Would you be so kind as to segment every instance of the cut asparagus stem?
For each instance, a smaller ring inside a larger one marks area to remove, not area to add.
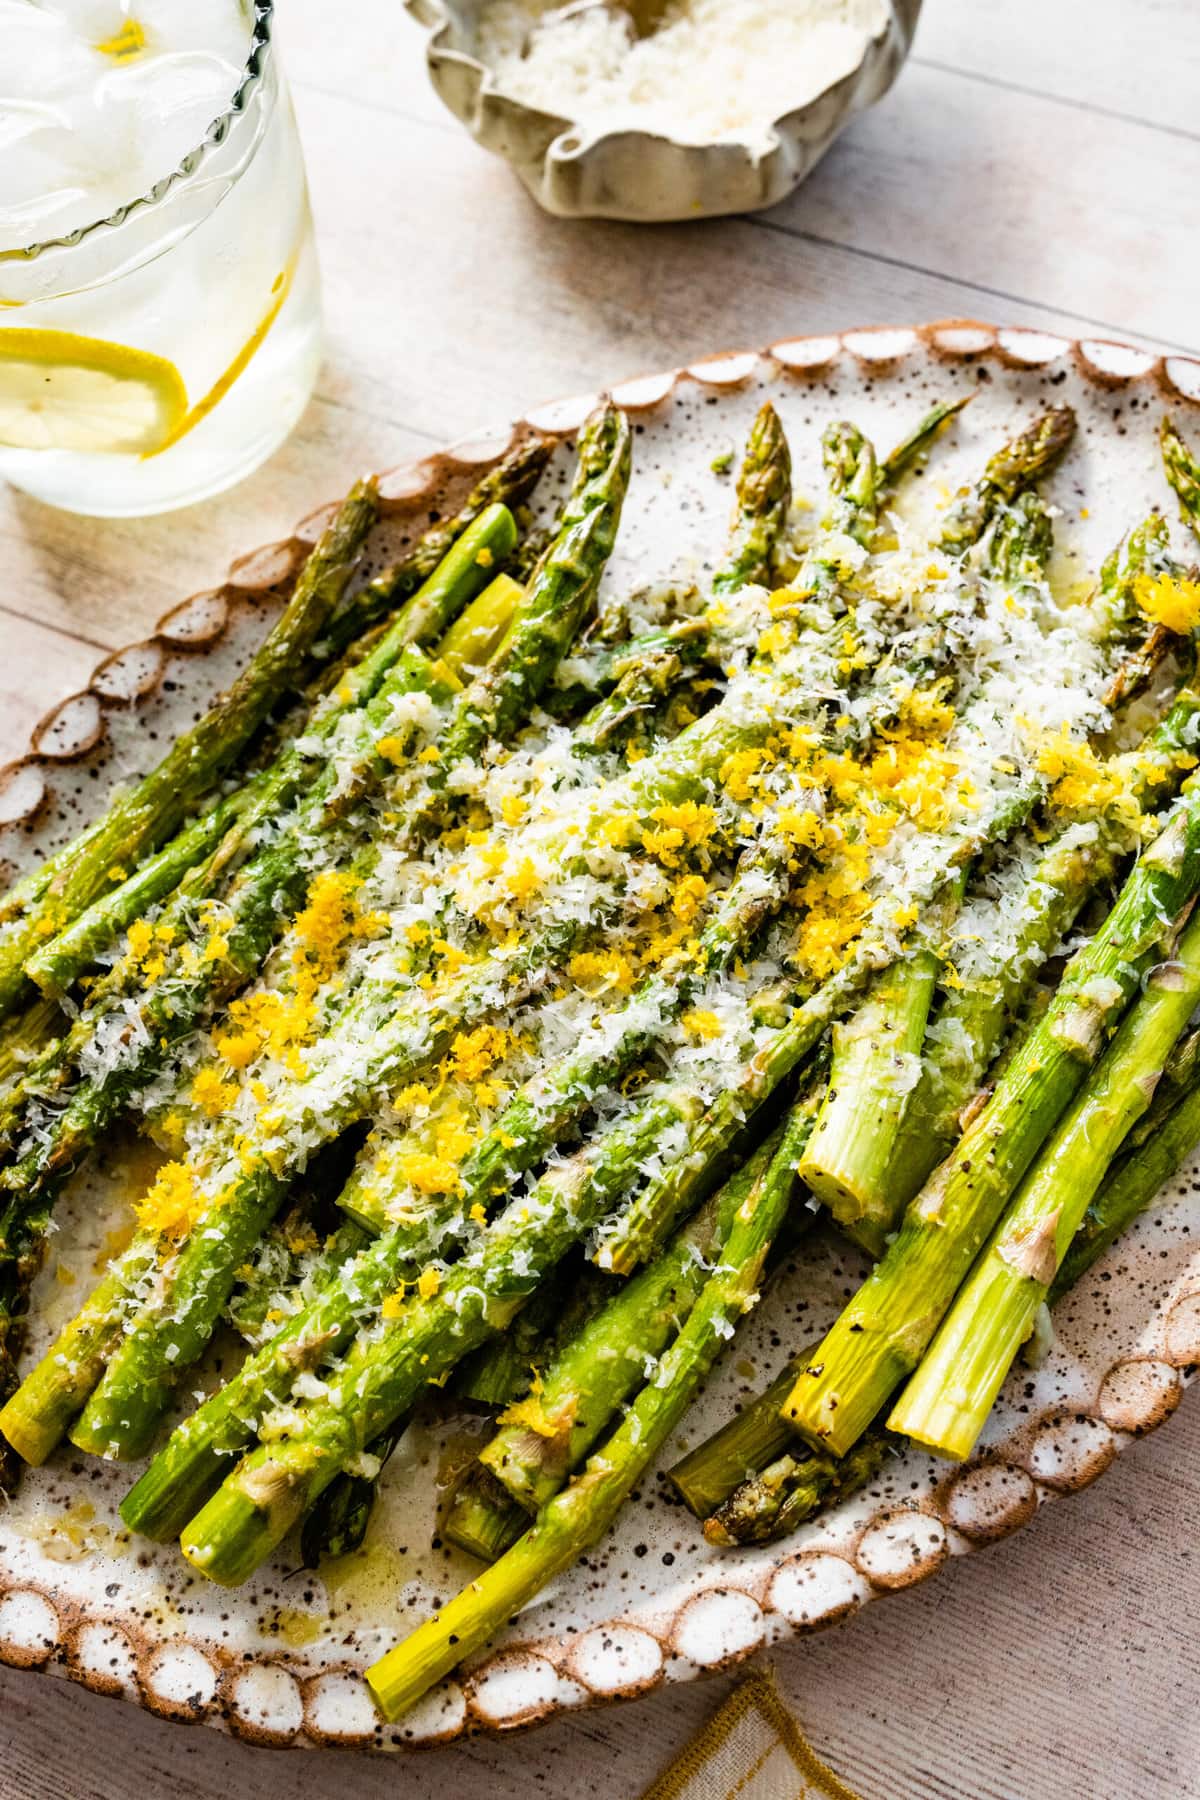
[[[803,1181],[841,1223],[855,1224],[862,1219],[883,1232],[891,1229],[894,1203],[889,1171],[910,1094],[921,1070],[920,1058],[932,996],[943,964],[937,947],[965,892],[968,870],[958,873],[922,930],[921,940],[878,978],[862,1007],[833,1032],[833,1059],[829,1087],[800,1173]]]
[[[880,1470],[889,1452],[890,1441],[884,1432],[872,1431],[865,1435],[844,1458],[836,1459],[822,1455],[797,1456],[786,1452],[756,1474],[742,1482],[704,1522],[703,1535],[708,1542],[719,1548],[774,1542],[789,1535],[818,1512],[863,1488]]]
[[[578,1477],[541,1509],[531,1530],[457,1597],[368,1671],[368,1681],[385,1716],[396,1718],[519,1610],[606,1531],[630,1491],[650,1465],[677,1424],[738,1320],[754,1306],[769,1248],[787,1213],[793,1188],[796,1156],[789,1127],[766,1175],[737,1210],[719,1267],[710,1275],[677,1338],[661,1358],[656,1374],[638,1393],[624,1419]]]
[[[506,574],[500,574],[464,609],[438,644],[439,659],[460,677],[477,672],[487,665],[510,628],[523,592],[522,586]]]
[[[839,1318],[797,1383],[785,1410],[794,1427],[817,1448],[843,1455],[866,1429],[898,1383],[916,1367],[972,1260],[1032,1161],[1097,1059],[1136,988],[1200,885],[1200,783],[1191,779],[1160,833],[1130,874],[1115,905],[1093,940],[1073,957],[1046,1015],[1015,1057],[987,1105],[909,1207],[894,1243]]]
[[[0,1017],[14,1009],[29,990],[24,964],[48,934],[68,925],[105,890],[117,886],[124,877],[119,871],[155,848],[176,829],[189,808],[238,757],[291,679],[302,666],[344,591],[365,538],[378,513],[374,485],[358,483],[338,511],[302,570],[288,605],[257,652],[229,689],[199,722],[179,738],[157,767],[111,804],[100,827],[93,829],[76,855],[62,865],[45,891],[0,936]]]
[[[794,1434],[781,1415],[781,1409],[802,1369],[806,1366],[816,1346],[814,1342],[790,1359],[773,1381],[718,1430],[671,1468],[668,1476],[690,1510],[698,1519],[706,1519],[748,1478],[767,1468],[794,1446]]]
[[[1130,1010],[1104,1056],[1062,1118],[1000,1222],[890,1416],[889,1428],[943,1454],[960,1460],[969,1454],[1093,1197],[1130,1126],[1147,1108],[1169,1052],[1200,999],[1200,918],[1186,926],[1176,951],[1147,977],[1144,992]]]
[[[489,1471],[477,1462],[470,1466],[443,1521],[440,1534],[445,1541],[486,1563],[494,1562],[529,1528],[530,1515]]]

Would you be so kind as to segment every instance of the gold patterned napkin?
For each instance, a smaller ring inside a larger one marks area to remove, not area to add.
[[[749,1671],[712,1718],[644,1793],[642,1800],[861,1800],[816,1754],[778,1694],[772,1671],[756,1666]]]

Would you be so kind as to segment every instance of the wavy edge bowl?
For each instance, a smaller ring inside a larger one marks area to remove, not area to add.
[[[358,1663],[313,1668],[297,1655],[229,1650],[179,1631],[169,1636],[114,1617],[101,1592],[85,1604],[44,1580],[18,1578],[0,1561],[0,1663],[65,1674],[97,1693],[123,1696],[172,1721],[202,1721],[260,1745],[394,1749],[445,1744],[469,1732],[500,1733],[546,1720],[560,1711],[646,1694],[667,1680],[691,1679],[731,1666],[769,1644],[836,1625],[870,1602],[927,1580],[951,1558],[999,1542],[1028,1524],[1045,1502],[1081,1491],[1102,1474],[1129,1443],[1164,1424],[1200,1367],[1200,1256],[1193,1255],[1180,1276],[1147,1298],[1147,1322],[1135,1348],[1090,1372],[1088,1404],[1035,1411],[960,1469],[946,1466],[909,1502],[836,1510],[806,1533],[802,1546],[753,1569],[737,1555],[697,1571],[656,1618],[622,1616],[484,1652],[460,1678],[448,1680],[395,1727],[381,1724]],[[818,385],[840,359],[853,358],[869,381],[884,381],[917,354],[960,366],[993,363],[1054,381],[1060,366],[1098,389],[1200,406],[1200,361],[1116,343],[958,319],[914,327],[878,327],[778,341],[764,351],[729,351],[662,373],[619,383],[610,392],[627,410],[648,415],[688,384],[715,392],[747,385],[763,373]],[[214,652],[240,609],[279,597],[332,511],[326,505],[302,520],[291,536],[239,558],[222,587],[193,596],[164,615],[152,636],[104,658],[86,688],[64,700],[34,727],[30,754],[0,769],[0,827],[34,831],[53,810],[52,776],[96,754],[110,721],[158,693],[170,654]],[[379,477],[387,510],[407,516],[498,458],[518,436],[571,434],[596,401],[593,393],[542,405],[499,433],[480,436]]]
[[[850,119],[882,98],[895,81],[911,47],[922,0],[887,0],[885,24],[867,39],[857,65],[818,94],[742,139],[689,145],[652,131],[589,129],[566,116],[539,110],[502,93],[489,69],[459,46],[458,0],[404,0],[408,10],[426,29],[426,55],[431,82],[441,99],[484,148],[507,159],[540,206],[561,217],[598,217],[640,223],[673,222],[764,209],[782,200],[804,181]]]

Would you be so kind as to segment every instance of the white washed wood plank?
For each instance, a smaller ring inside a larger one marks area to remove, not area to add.
[[[104,653],[102,648],[10,612],[6,604],[0,612],[0,767],[26,751],[31,729],[38,719],[69,694],[83,687]]]
[[[916,58],[933,60],[1090,107],[1107,109],[1167,129],[1200,134],[1197,95],[1200,91],[1200,7],[1183,0],[1056,0],[969,0],[926,0],[915,44]]]
[[[850,127],[801,191],[767,216],[783,225],[1041,306],[1075,310],[1112,326],[1193,348],[1200,344],[1195,297],[1200,270],[1200,249],[1195,228],[1195,195],[1200,189],[1200,141],[1175,140],[1136,124],[1092,115],[1042,99],[984,85],[944,71],[911,65],[891,95]]]

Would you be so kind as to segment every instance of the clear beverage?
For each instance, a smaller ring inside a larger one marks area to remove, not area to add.
[[[167,510],[218,493],[249,473],[288,435],[310,397],[320,363],[319,279],[302,157],[287,89],[270,41],[272,5],[248,0],[0,0],[0,476],[51,504],[91,514],[135,515]]]

